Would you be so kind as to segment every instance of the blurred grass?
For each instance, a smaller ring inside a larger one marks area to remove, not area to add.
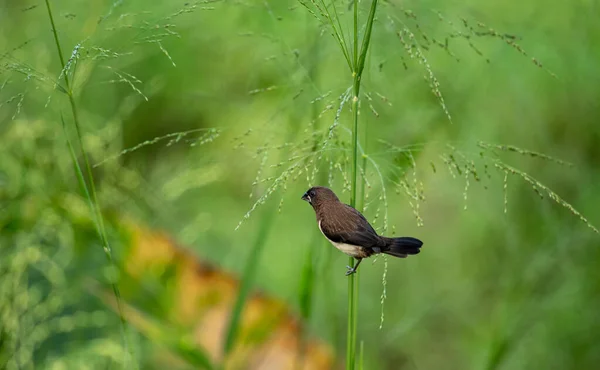
[[[102,247],[107,259],[110,268],[114,269],[114,265],[111,248],[108,240],[104,223],[101,207],[99,203],[95,186],[95,181],[85,146],[82,141],[82,136],[76,103],[73,97],[73,92],[69,78],[69,68],[75,68],[74,55],[65,63],[60,41],[49,1],[46,0],[45,3],[61,67],[61,73],[65,86],[57,89],[64,92],[68,97],[71,109],[73,124],[75,128],[78,147],[83,159],[87,181],[83,174],[84,172],[78,160],[72,143],[69,137],[64,118],[61,112],[61,121],[63,130],[75,172],[77,176],[80,186],[89,205],[89,210],[92,215],[97,233],[102,243]],[[121,319],[123,345],[128,353],[133,357],[132,350],[128,343],[126,327],[126,322],[122,316],[121,307],[122,303],[117,282],[113,281],[110,284],[117,303],[119,315]],[[137,368],[137,364],[131,360],[125,362],[123,366]]]
[[[266,243],[271,227],[275,211],[272,209],[266,211],[266,215],[262,218],[257,237],[254,242],[245,266],[244,271],[241,277],[242,281],[236,301],[233,307],[227,329],[227,333],[225,338],[223,351],[225,359],[229,355],[237,339],[239,330],[241,326],[240,322],[242,311],[246,305],[246,301],[253,284],[258,267],[258,261],[262,255],[262,251]]]
[[[426,2],[416,3],[382,2],[363,76],[367,98],[359,111],[365,123],[367,155],[379,164],[386,189],[389,229],[400,235],[414,235],[426,241],[422,254],[410,261],[389,261],[384,326],[379,331],[382,261],[362,264],[359,338],[364,341],[364,368],[412,369],[527,368],[594,369],[600,360],[597,312],[600,289],[598,237],[567,210],[540,196],[516,176],[507,176],[507,214],[504,210],[504,172],[486,168],[476,142],[508,144],[542,153],[573,163],[573,169],[515,153],[496,152],[502,161],[538,179],[570,203],[597,226],[600,221],[598,182],[600,97],[597,4],[593,2]],[[277,164],[286,159],[274,147],[288,143],[289,156],[328,135],[348,77],[337,46],[317,21],[295,2],[240,3],[172,3],[52,1],[66,54],[82,44],[74,80],[74,96],[80,108],[84,144],[94,164],[142,142],[171,133],[204,129],[171,142],[172,137],[93,168],[117,262],[124,258],[126,239],[115,226],[117,218],[130,217],[165,231],[223,270],[241,273],[252,251],[247,241],[255,240],[262,213],[258,212],[236,232],[232,231],[258,197],[266,193],[269,181],[251,186],[264,159],[260,179],[279,175]],[[118,367],[122,360],[117,319],[101,302],[89,301],[89,292],[75,284],[82,277],[104,279],[104,263],[93,227],[70,164],[68,149],[56,123],[68,108],[54,84],[60,73],[42,6],[8,1],[0,4],[0,233],[2,279],[0,361],[20,359],[31,368]],[[307,251],[316,231],[313,212],[298,199],[312,180],[303,172],[269,197],[271,205],[282,203],[256,273],[255,286],[302,311],[299,293]],[[339,308],[344,307],[346,280],[337,274],[347,261],[327,244],[317,244],[314,253],[314,291],[308,333],[330,340],[340,352],[346,318]],[[501,40],[471,38],[484,57],[479,56],[462,37],[449,40],[460,63],[440,47],[423,48],[452,118],[451,125],[429,85],[430,78],[417,59],[410,59],[387,16],[420,38],[416,23],[432,40],[457,31],[466,32],[461,17],[515,36],[529,56],[525,57]],[[100,311],[105,318],[50,335],[43,345],[15,347],[16,339],[32,333],[30,315],[36,306],[51,308],[53,300],[69,301],[55,316]],[[369,161],[367,176],[371,186],[365,189],[365,212],[379,230],[384,222],[381,179]],[[69,288],[50,288],[34,271],[47,270],[37,260],[22,264],[17,256],[26,256],[41,250],[59,265]],[[344,111],[332,139],[342,170],[347,171],[349,114]],[[133,341],[140,368],[161,368],[150,340]],[[347,199],[342,171],[322,162],[319,174]],[[154,316],[174,303],[166,294],[139,303]],[[400,148],[423,142],[413,153],[415,167],[378,140],[383,139]],[[459,164],[461,175],[440,156],[456,153],[443,145],[449,142],[469,159]],[[308,33],[319,34],[318,74],[309,74],[315,43]],[[480,182],[471,177],[466,193],[465,165],[475,160]],[[221,133],[209,142],[203,142],[203,133],[217,127]],[[558,78],[535,66],[533,56]],[[400,5],[412,10],[418,19],[406,16]],[[416,205],[425,226],[417,228]],[[191,11],[169,18],[183,8]],[[49,301],[36,305],[35,296]]]

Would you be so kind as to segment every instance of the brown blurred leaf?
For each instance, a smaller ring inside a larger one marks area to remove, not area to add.
[[[149,278],[160,279],[169,271],[174,272],[168,283],[162,283],[157,294],[169,299],[169,304],[165,313],[167,325],[188,330],[195,344],[205,352],[214,363],[223,363],[225,369],[332,369],[334,362],[333,351],[330,346],[319,340],[314,339],[301,346],[301,322],[292,314],[286,302],[256,293],[249,298],[242,314],[239,340],[228,358],[223,360],[222,346],[228,321],[240,284],[236,277],[199,260],[190,252],[172,242],[168,235],[128,222],[123,230],[130,240],[129,248],[123,263],[123,270],[129,279],[141,283]],[[126,311],[129,321],[144,333],[146,320],[140,320],[141,315],[131,308]]]

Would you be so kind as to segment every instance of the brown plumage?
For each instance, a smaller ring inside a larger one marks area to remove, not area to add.
[[[331,189],[324,187],[312,187],[301,198],[310,203],[315,211],[318,225],[323,234],[336,248],[358,260],[354,268],[348,266],[347,276],[355,272],[362,259],[378,253],[383,253],[402,258],[412,254],[418,254],[423,243],[418,239],[409,237],[391,238],[379,236],[362,214],[352,207],[341,202]]]

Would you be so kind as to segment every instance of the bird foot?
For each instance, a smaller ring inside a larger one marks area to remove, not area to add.
[[[356,273],[356,269],[350,266],[346,266],[347,268],[347,273],[346,271],[345,275],[348,276],[352,274]]]

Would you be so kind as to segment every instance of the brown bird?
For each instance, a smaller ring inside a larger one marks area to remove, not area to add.
[[[346,275],[354,274],[362,260],[374,254],[383,253],[397,257],[404,258],[410,255],[418,254],[423,243],[419,239],[408,237],[391,238],[379,236],[363,215],[352,207],[341,202],[331,189],[319,186],[311,188],[300,198],[310,203],[315,212],[319,228],[323,234],[337,249],[354,258],[358,261],[354,267],[349,266]]]

